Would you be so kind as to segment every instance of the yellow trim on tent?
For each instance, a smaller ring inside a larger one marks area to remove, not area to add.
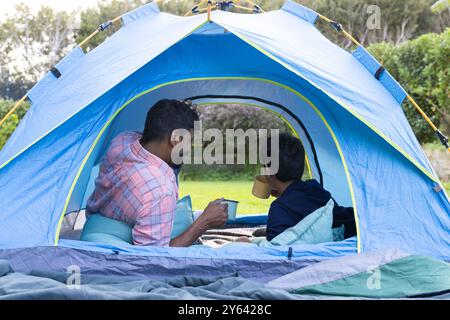
[[[333,95],[324,90],[312,82],[303,77],[300,73],[258,45],[252,42],[239,33],[228,29],[224,26],[219,23],[212,20],[212,22],[216,23],[224,28],[228,30],[240,39],[251,46],[255,49],[281,65],[290,71],[307,81],[316,88],[324,93],[332,99],[339,105],[345,109],[371,129],[391,145],[395,149],[399,152],[407,159],[410,161],[420,170],[428,177],[433,181],[440,184],[439,180],[431,173],[414,159],[405,151],[393,141],[376,128],[365,119],[350,108],[342,103]]]
[[[260,81],[281,87],[291,92],[307,103],[319,116],[332,136],[342,161],[350,191],[354,211],[355,221],[357,232],[357,249],[358,253],[361,252],[359,220],[357,212],[356,202],[351,179],[347,164],[339,143],[333,131],[320,111],[315,107],[313,103],[297,91],[290,87],[281,83],[263,78],[241,77],[205,77],[201,78],[188,78],[164,83],[144,91],[130,99],[117,110],[106,123],[100,131],[82,162],[69,190],[63,210],[60,217],[55,236],[54,246],[58,244],[62,223],[71,197],[76,184],[86,163],[103,133],[117,116],[124,108],[135,100],[144,95],[166,86],[174,84],[194,81],[211,80],[247,80]]]

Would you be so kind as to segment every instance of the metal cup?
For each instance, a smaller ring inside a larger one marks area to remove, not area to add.
[[[232,222],[235,220],[237,211],[237,206],[239,202],[234,200],[225,199],[221,201],[221,204],[227,204],[228,206],[228,222]]]

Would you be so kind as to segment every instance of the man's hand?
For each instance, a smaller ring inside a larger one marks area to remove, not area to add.
[[[183,247],[190,246],[195,241],[209,229],[219,227],[225,224],[228,218],[227,209],[228,211],[228,204],[221,204],[223,198],[217,199],[212,202],[206,207],[204,211],[185,232],[170,241],[170,246],[175,247]]]
[[[222,204],[223,198],[217,199],[209,203],[203,212],[199,217],[200,220],[206,229],[214,228],[219,227],[223,225],[227,222],[228,216],[228,204]]]

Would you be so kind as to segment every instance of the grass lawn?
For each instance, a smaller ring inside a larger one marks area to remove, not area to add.
[[[223,197],[229,199],[236,200],[240,202],[238,206],[238,214],[267,213],[270,203],[275,199],[262,200],[254,197],[251,193],[253,182],[251,181],[180,181],[180,198],[190,193],[193,203],[194,210],[203,210],[209,202],[217,198]],[[446,189],[448,194],[450,194],[450,182],[442,183]]]
[[[270,204],[275,198],[264,200],[256,198],[251,194],[253,183],[253,181],[181,181],[179,184],[179,198],[189,194],[191,195],[194,210],[203,210],[207,205],[211,201],[221,197],[228,199],[239,201],[237,212],[239,214],[244,214],[267,213]]]

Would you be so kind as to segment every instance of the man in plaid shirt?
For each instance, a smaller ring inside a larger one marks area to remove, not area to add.
[[[125,132],[117,136],[112,142],[101,163],[99,175],[96,181],[95,190],[88,200],[86,210],[87,214],[100,214],[106,217],[124,222],[132,226],[133,243],[137,245],[174,246],[189,246],[199,238],[208,229],[223,225],[227,219],[227,206],[220,203],[220,199],[211,202],[200,217],[196,220],[190,228],[176,238],[170,240],[178,194],[178,188],[174,171],[177,166],[173,163],[171,155],[173,149],[180,141],[174,138],[174,131],[178,129],[194,130],[194,121],[198,121],[198,115],[188,102],[174,100],[161,100],[154,105],[148,113],[143,134],[135,132]]]

